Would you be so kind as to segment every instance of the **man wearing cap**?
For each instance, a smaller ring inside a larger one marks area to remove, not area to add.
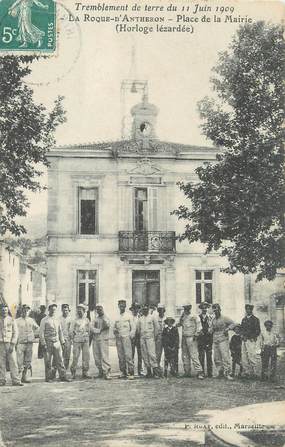
[[[254,306],[251,304],[245,304],[245,310],[246,314],[241,323],[242,349],[242,357],[243,377],[248,378],[257,378],[257,339],[261,332],[260,327],[260,322],[257,317],[253,315],[253,310]]]
[[[18,371],[16,360],[15,347],[17,341],[18,335],[17,326],[15,322],[9,314],[9,310],[6,304],[1,304],[0,325],[0,386],[4,386],[6,383],[6,366],[8,363],[13,386],[22,386]]]
[[[206,302],[204,302],[199,304],[199,309],[201,309],[201,312],[199,316],[201,323],[202,328],[200,333],[197,338],[199,358],[203,371],[205,377],[205,359],[206,357],[207,371],[207,375],[210,379],[212,376],[212,351],[213,337],[209,330],[210,324],[212,317],[208,313],[208,308],[211,306]]]
[[[211,322],[209,332],[213,334],[213,339],[214,357],[215,365],[218,370],[218,377],[225,377],[229,380],[232,380],[231,373],[230,359],[229,346],[229,338],[228,331],[233,329],[236,324],[229,318],[221,314],[221,308],[219,304],[213,304],[212,307],[215,315]]]
[[[70,329],[70,338],[73,344],[73,361],[70,368],[71,373],[74,380],[76,376],[76,370],[79,358],[82,351],[82,378],[89,379],[92,377],[88,374],[90,361],[89,338],[91,331],[90,326],[90,322],[86,315],[86,306],[81,303],[77,305],[77,318],[71,322]]]
[[[162,336],[164,324],[164,321],[165,307],[163,304],[159,303],[157,307],[158,316],[157,317],[158,329],[157,334],[155,340],[156,354],[157,358],[158,368],[161,369],[161,366],[160,366],[163,348],[162,340]]]
[[[27,374],[28,370],[32,371],[31,365],[32,361],[33,349],[33,344],[35,341],[35,336],[39,336],[39,327],[35,321],[27,315],[30,309],[29,305],[23,305],[21,311],[21,317],[17,318],[16,321],[18,332],[18,339],[16,349],[18,367],[21,378],[22,383],[30,383],[30,380],[27,379]]]
[[[45,371],[45,378],[46,382],[52,381],[55,376],[55,367],[58,371],[60,380],[69,382],[66,376],[66,370],[64,366],[62,355],[62,346],[64,346],[64,338],[59,320],[56,316],[57,305],[53,303],[48,306],[48,315],[41,320],[39,335],[40,337],[40,342],[44,353]]]
[[[114,333],[116,340],[116,344],[119,362],[119,366],[121,373],[121,378],[134,379],[134,365],[132,355],[132,339],[135,337],[136,327],[134,324],[132,316],[126,312],[126,300],[119,300],[118,303],[119,311],[119,315],[115,321],[114,326]]]
[[[146,377],[149,378],[151,377],[158,378],[161,376],[157,361],[155,345],[155,340],[157,336],[159,329],[157,319],[153,315],[149,313],[149,307],[147,304],[143,304],[142,311],[143,315],[139,318],[137,329],[140,337],[142,357],[147,371]]]
[[[70,337],[70,329],[71,321],[70,312],[70,308],[68,304],[62,304],[61,308],[62,314],[60,318],[60,323],[64,339],[63,353],[63,357],[64,365],[66,369],[67,370],[69,366],[71,353],[71,347],[72,345]]]
[[[140,341],[140,337],[137,330],[137,327],[140,316],[139,312],[141,307],[138,303],[133,303],[129,310],[131,311],[133,319],[133,323],[136,329],[135,330],[135,336],[132,340],[132,355],[133,361],[134,363],[135,351],[137,351],[137,361],[138,375],[141,376],[143,375],[142,368],[142,359]]]
[[[197,337],[201,330],[201,321],[197,316],[191,315],[191,311],[192,305],[188,304],[183,305],[184,310],[179,322],[177,326],[182,326],[182,356],[184,371],[184,377],[191,377],[191,360],[192,362],[198,379],[204,379],[203,372],[199,359],[197,344]]]
[[[99,378],[105,378],[106,380],[110,379],[111,366],[109,362],[109,336],[110,322],[104,312],[103,306],[97,303],[96,308],[96,316],[91,325],[91,332],[93,335],[93,345],[92,345],[95,364],[99,372]]]

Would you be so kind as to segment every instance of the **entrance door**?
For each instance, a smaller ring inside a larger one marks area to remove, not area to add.
[[[150,305],[155,303],[157,305],[160,301],[160,271],[133,271],[132,276],[132,301],[140,304],[141,305],[146,304]]]

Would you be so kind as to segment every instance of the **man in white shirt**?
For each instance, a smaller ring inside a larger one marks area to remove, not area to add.
[[[69,382],[66,376],[66,370],[64,366],[62,355],[62,345],[64,348],[64,339],[59,319],[56,317],[57,304],[53,303],[48,306],[48,315],[41,320],[40,329],[40,342],[44,353],[45,371],[45,378],[46,382],[51,382],[55,376],[55,371],[54,373],[52,364],[55,366],[59,373],[60,381],[64,381]]]
[[[144,363],[147,370],[147,378],[153,377],[158,379],[161,375],[158,366],[156,354],[155,342],[159,329],[157,319],[153,315],[149,313],[149,307],[146,303],[142,309],[143,314],[140,318],[138,322],[137,328],[140,338],[141,346],[141,350]]]
[[[30,308],[28,305],[23,305],[21,311],[21,317],[17,318],[16,321],[18,332],[18,339],[16,348],[18,368],[22,383],[30,383],[30,380],[27,379],[27,372],[32,369],[31,367],[33,351],[33,344],[35,341],[35,337],[39,335],[39,327],[34,319],[30,318],[28,315]]]
[[[132,339],[135,337],[136,327],[133,321],[132,315],[126,312],[126,300],[119,300],[118,305],[120,314],[115,321],[114,326],[114,333],[116,340],[116,344],[119,361],[119,366],[121,373],[121,378],[134,379],[134,366],[132,354]]]
[[[91,331],[90,322],[86,315],[86,306],[83,304],[79,304],[77,307],[77,318],[71,322],[70,327],[70,338],[73,344],[73,360],[72,364],[70,368],[72,375],[73,380],[76,376],[76,370],[79,358],[82,351],[82,378],[86,379],[90,379],[91,377],[88,373],[89,370],[90,358],[89,339]]]
[[[16,362],[15,347],[17,341],[18,335],[17,326],[15,322],[9,314],[9,310],[7,304],[2,304],[0,307],[1,312],[0,317],[0,386],[4,386],[6,383],[6,368],[7,362],[9,366],[13,386],[23,386],[20,379]]]
[[[64,365],[66,369],[67,370],[69,366],[71,353],[71,347],[72,345],[70,337],[70,329],[71,321],[70,312],[70,308],[68,304],[62,304],[61,308],[62,312],[62,316],[60,318],[60,322],[63,335],[64,339],[63,356]]]

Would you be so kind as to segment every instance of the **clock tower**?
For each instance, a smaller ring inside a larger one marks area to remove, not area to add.
[[[156,125],[156,119],[158,112],[158,108],[154,105],[149,103],[146,95],[144,95],[142,102],[134,106],[131,110],[131,114],[133,118],[132,129],[132,139],[142,142],[143,146],[147,148],[149,140],[156,139],[155,129]]]

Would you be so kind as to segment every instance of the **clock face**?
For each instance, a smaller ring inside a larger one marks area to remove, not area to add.
[[[142,123],[141,123],[139,128],[142,135],[147,136],[151,133],[152,126],[151,125],[149,122],[144,122]]]

